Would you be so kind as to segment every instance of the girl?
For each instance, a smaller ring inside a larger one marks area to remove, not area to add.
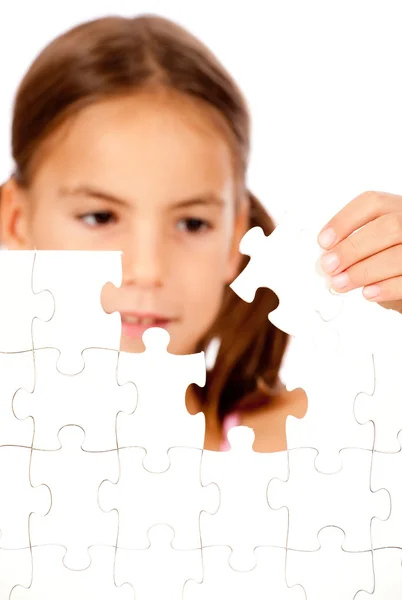
[[[227,428],[240,423],[254,428],[256,451],[277,451],[286,449],[285,423],[288,413],[301,418],[308,407],[305,393],[299,389],[289,393],[279,380],[279,370],[289,337],[270,323],[266,316],[279,304],[276,295],[270,289],[259,289],[252,304],[245,303],[228,287],[249,260],[238,252],[239,241],[249,228],[260,225],[267,236],[274,230],[274,223],[255,196],[245,186],[249,149],[250,124],[246,103],[236,84],[203,43],[174,23],[152,15],[134,18],[113,17],[98,19],[75,27],[49,44],[34,61],[17,91],[12,122],[12,153],[16,169],[1,191],[1,230],[3,243],[9,249],[123,250],[123,282],[121,288],[101,297],[106,312],[119,311],[122,318],[122,350],[136,352],[144,350],[141,335],[146,328],[156,324],[170,331],[169,351],[176,354],[205,351],[213,338],[220,339],[220,349],[204,388],[189,386],[185,399],[191,414],[202,410],[206,417],[206,449],[225,448]]]

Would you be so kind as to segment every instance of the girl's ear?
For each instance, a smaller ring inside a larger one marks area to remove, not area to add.
[[[239,245],[241,240],[250,227],[250,199],[246,196],[241,198],[241,202],[235,217],[234,230],[228,262],[228,266],[226,283],[231,283],[237,277],[243,257],[239,250]]]
[[[29,230],[28,226],[29,220],[27,199],[24,191],[20,188],[12,177],[6,183],[1,186],[0,199],[0,243],[8,249],[13,250],[31,249],[29,241]]]

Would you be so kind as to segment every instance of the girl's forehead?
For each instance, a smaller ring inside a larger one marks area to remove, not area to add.
[[[182,199],[214,193],[228,198],[232,192],[233,166],[231,150],[227,141],[208,116],[191,112],[191,103],[184,106],[189,112],[187,118],[176,103],[157,102],[153,105],[148,97],[148,105],[143,99],[134,97],[98,103],[84,109],[56,133],[51,143],[52,148],[42,166],[42,180],[52,179],[60,185],[67,187],[88,186],[106,190],[125,198],[147,198],[170,203]],[[202,117],[206,122],[200,126]]]

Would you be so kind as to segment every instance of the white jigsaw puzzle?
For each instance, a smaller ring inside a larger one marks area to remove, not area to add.
[[[302,585],[306,592],[307,600],[328,600],[353,599],[360,590],[364,589],[371,594],[374,587],[374,576],[371,552],[348,552],[343,549],[344,533],[339,527],[325,527],[318,532],[319,548],[312,552],[288,551],[286,570],[288,585]]]
[[[94,547],[90,549],[91,563],[87,569],[77,570],[67,569],[64,565],[63,558],[66,551],[63,547],[45,546],[32,548],[33,570],[31,585],[22,587],[21,584],[14,587],[10,596],[10,600],[75,600],[101,599],[114,600],[136,600],[132,587],[128,585],[117,587],[114,582],[114,561],[115,549],[106,547]]]
[[[94,348],[84,350],[85,369],[75,375],[61,374],[56,367],[60,354],[59,350],[52,348],[45,348],[35,351],[35,389],[30,393],[24,389],[18,391],[13,398],[13,410],[16,417],[23,423],[25,419],[33,418],[35,431],[33,444],[36,449],[45,450],[57,450],[60,446],[58,435],[60,429],[67,424],[82,426],[85,432],[84,450],[99,451],[117,449],[116,419],[119,412],[131,413],[135,410],[137,401],[137,390],[133,383],[120,386],[116,386],[116,376],[118,361],[118,351]]]
[[[220,600],[228,598],[232,600],[243,600],[247,598],[254,600],[266,600],[271,598],[277,600],[306,600],[306,596],[302,587],[298,585],[290,589],[287,584],[285,575],[286,553],[285,548],[257,548],[255,552],[256,556],[256,565],[253,569],[240,571],[232,569],[229,563],[231,548],[215,546],[203,549],[204,577],[201,584],[193,581],[187,582],[182,600]]]
[[[31,447],[34,433],[34,428],[32,420],[17,420],[13,411],[13,399],[18,389],[23,389],[29,393],[33,392],[35,379],[35,367],[32,350],[18,353],[0,353],[0,446],[11,446],[9,445]]]
[[[166,351],[171,337],[167,331],[158,327],[150,327],[143,335],[143,341],[146,348],[146,352],[136,353],[119,352],[118,379],[119,383],[134,382],[138,391],[138,401],[135,413],[128,415],[120,415],[118,421],[118,435],[119,447],[141,446],[147,450],[144,460],[144,468],[153,472],[162,472],[169,468],[168,449],[176,447],[183,447],[203,449],[205,433],[205,418],[202,412],[192,415],[186,410],[185,397],[187,387],[193,382],[203,388],[206,380],[205,352],[191,355],[174,355]]]
[[[145,548],[136,550],[117,549],[115,574],[117,586],[129,582],[135,593],[135,600],[155,600],[161,598],[165,600],[174,600],[181,599],[186,581],[190,579],[201,581],[202,575],[202,558],[201,549],[185,550],[177,550],[172,547],[174,531],[169,525],[153,525],[148,534],[149,542]],[[155,570],[156,564],[158,569],[157,574]]]
[[[29,448],[14,446],[0,447],[0,480],[2,484],[0,498],[0,549],[22,549],[30,546],[29,529],[30,516],[46,515],[51,506],[51,493],[46,485],[38,485],[33,488],[30,476],[31,452]]]
[[[267,499],[267,491],[269,480],[278,477],[288,477],[288,458],[286,452],[266,453],[257,453],[252,448],[255,436],[252,429],[242,426],[231,428],[228,434],[228,439],[231,447],[229,451],[223,452],[203,451],[201,477],[203,485],[215,482],[220,486],[220,506],[214,514],[202,514],[200,518],[203,547],[229,545],[233,551],[230,560],[231,567],[236,570],[251,570],[255,565],[254,549],[258,546],[272,546],[285,547],[288,525],[287,511],[276,511],[270,508]]]
[[[143,466],[145,452],[144,448],[126,448],[119,451],[120,463],[120,478],[116,483],[104,481],[99,490],[99,504],[104,511],[117,510],[119,517],[119,529],[118,546],[127,549],[140,549],[148,546],[148,530],[156,523],[169,523],[175,532],[173,543],[174,548],[185,550],[200,548],[200,515],[203,510],[212,513],[219,508],[219,491],[215,483],[203,486],[200,480],[200,471],[202,450],[191,448],[173,448],[169,450],[170,467],[163,473],[148,472]]]
[[[374,452],[371,479],[372,490],[376,490],[384,488],[388,490],[391,498],[391,508],[389,518],[384,522],[374,518],[372,524],[372,541],[374,549],[386,547],[397,547],[402,548],[402,450],[400,446],[399,451],[394,453],[388,453]],[[402,442],[402,431],[397,438],[400,445]]]
[[[2,485],[0,504],[0,599],[109,598],[137,600],[160,597],[190,600],[249,597],[294,600],[373,598],[393,600],[402,594],[401,568],[402,526],[401,426],[398,400],[401,315],[365,300],[360,290],[338,295],[332,292],[318,262],[322,251],[316,243],[319,219],[290,213],[268,238],[252,229],[243,240],[241,250],[251,254],[251,261],[231,287],[251,303],[258,286],[269,286],[279,297],[279,307],[268,316],[272,323],[295,336],[296,353],[286,381],[288,390],[302,387],[307,394],[309,406],[304,418],[287,417],[288,452],[267,454],[252,451],[253,431],[241,426],[228,433],[232,448],[227,452],[204,451],[205,415],[190,415],[184,399],[189,384],[206,385],[206,370],[213,367],[220,342],[217,338],[206,353],[178,357],[168,352],[169,333],[161,328],[148,328],[143,337],[145,352],[134,354],[119,352],[121,330],[120,315],[104,313],[99,299],[105,284],[121,285],[121,253],[48,251],[0,253],[0,273],[9,284],[3,291],[0,355],[0,474]]]
[[[371,356],[361,355],[346,356],[334,350],[330,355],[316,347],[315,341],[300,340],[296,338],[293,342],[292,367],[287,383],[288,391],[301,387],[307,395],[308,407],[305,416],[300,419],[289,414],[286,423],[287,450],[310,447],[318,451],[315,461],[315,468],[322,473],[333,473],[342,469],[340,451],[344,448],[356,448],[372,450],[374,443],[374,428],[371,422],[362,426],[355,419],[354,409],[356,398],[365,389],[368,395],[373,393],[375,383]],[[329,382],[325,390],[322,384],[323,380]]]
[[[41,319],[45,321],[51,318],[54,311],[54,302],[50,291],[34,294],[32,290],[32,280],[35,251],[0,251],[0,278],[2,289],[0,297],[0,352],[20,352],[33,349],[32,328],[32,322],[34,318]]]
[[[317,450],[306,448],[289,451],[289,477],[287,481],[273,479],[268,485],[268,500],[271,507],[275,509],[287,507],[289,512],[288,549],[311,551],[318,550],[318,531],[329,524],[339,527],[345,532],[344,550],[359,552],[371,550],[371,520],[375,517],[382,520],[388,519],[391,508],[391,500],[388,492],[383,489],[374,492],[370,491],[370,480],[372,452],[359,449],[344,449],[341,453],[343,467],[339,472],[328,474],[321,473],[315,469],[314,464]]]
[[[354,600],[400,600],[401,596],[402,582],[402,548],[382,548],[384,549],[374,550],[373,555],[373,561],[375,576],[375,590],[373,594],[362,590],[356,595]]]
[[[67,551],[63,560],[66,568],[78,570],[89,567],[90,559],[88,552],[89,547],[94,545],[115,546],[118,532],[118,519],[115,513],[107,514],[100,509],[98,502],[98,489],[103,479],[117,477],[119,470],[119,461],[117,451],[103,452],[87,452],[82,449],[85,433],[81,428],[74,426],[65,426],[59,433],[61,449],[54,451],[33,450],[31,466],[32,485],[37,486],[45,482],[51,492],[51,506],[45,516],[31,515],[29,523],[32,547],[51,544],[64,546]]]
[[[374,372],[376,383],[374,393],[367,395],[362,389],[356,398],[355,409],[355,416],[358,422],[364,425],[370,421],[375,422],[375,430],[374,451],[394,453],[400,451],[400,442],[397,437],[402,428],[402,371],[401,366],[402,352],[396,348],[394,344],[390,344],[388,348],[374,354]]]
[[[62,373],[71,374],[80,372],[85,366],[81,353],[84,349],[94,347],[119,350],[121,334],[121,319],[118,313],[106,314],[102,307],[101,300],[102,289],[108,282],[119,288],[122,282],[122,271],[121,252],[103,251],[62,251],[36,250],[33,274],[33,290],[35,294],[46,290],[50,291],[54,299],[54,315],[46,321],[34,319],[33,326],[33,338],[34,348],[54,347],[59,349],[61,353],[57,367]]]

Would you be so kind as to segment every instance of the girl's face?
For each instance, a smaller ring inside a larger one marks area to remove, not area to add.
[[[20,190],[11,179],[3,191],[1,211],[2,241],[8,249],[122,250],[123,282],[120,289],[105,288],[101,301],[107,312],[119,311],[122,315],[122,350],[135,352],[144,350],[141,335],[146,328],[156,324],[168,329],[171,339],[169,350],[175,354],[192,353],[199,340],[214,321],[220,308],[225,285],[235,278],[241,257],[237,247],[247,228],[247,206],[235,212],[235,182],[232,154],[224,135],[204,108],[189,99],[153,96],[144,93],[135,96],[108,100],[83,109],[43,147],[31,186],[27,191]],[[133,324],[138,315],[148,314],[166,321]]]

